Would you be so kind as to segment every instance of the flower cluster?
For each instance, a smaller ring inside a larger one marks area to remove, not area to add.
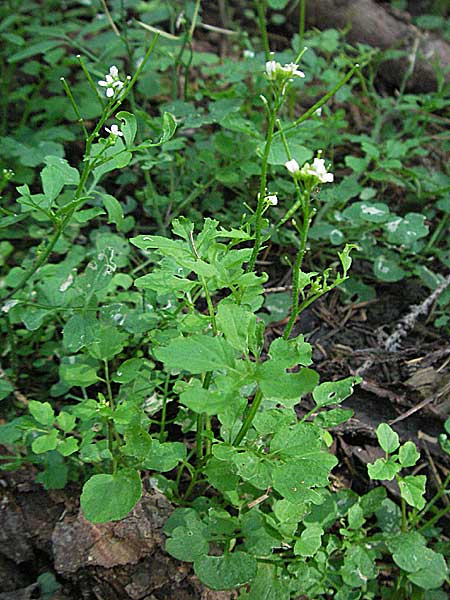
[[[105,80],[98,81],[98,85],[106,88],[106,95],[109,99],[113,97],[121,90],[122,90],[125,84],[119,77],[118,68],[114,65],[109,68],[109,73],[105,75]]]
[[[305,76],[304,72],[298,69],[299,65],[295,63],[288,63],[283,66],[277,61],[272,60],[266,62],[265,69],[267,78],[271,81],[291,79],[295,77],[304,78]]]
[[[301,169],[295,158],[284,163],[286,168],[294,177],[308,180],[314,184],[330,183],[334,181],[334,175],[330,172],[328,172],[325,166],[325,160],[319,157],[315,157],[312,164],[306,162]]]

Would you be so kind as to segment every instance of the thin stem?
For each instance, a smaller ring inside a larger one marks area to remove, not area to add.
[[[261,404],[263,397],[261,390],[258,388],[250,408],[238,433],[233,443],[233,446],[239,446],[242,441],[247,433]]]
[[[169,383],[170,375],[166,375],[166,378],[164,384],[164,388],[163,392],[164,394],[163,399],[163,403],[161,413],[160,430],[159,439],[160,443],[164,442],[165,436],[165,432],[167,412],[168,388]]]
[[[430,500],[422,510],[416,517],[413,522],[413,524],[419,523],[441,497],[446,493],[447,489],[446,489],[450,482],[450,473],[449,473],[443,483],[440,487],[436,493]]]
[[[360,68],[360,64],[355,64],[354,66],[334,88],[326,94],[307,111],[300,117],[291,124],[285,127],[283,130],[284,133],[296,127],[300,124],[306,120],[315,113],[317,109],[324,105],[340,88],[351,79],[356,70]],[[281,132],[279,132],[274,135],[276,136]]]
[[[300,276],[301,268],[306,249],[306,245],[308,234],[310,221],[309,214],[309,204],[307,204],[304,214],[301,234],[300,247],[297,254],[293,270],[292,304],[291,313],[290,317],[282,337],[287,340],[300,311],[299,308],[299,294]]]
[[[196,26],[201,1],[200,0],[196,0],[196,5],[195,3],[194,11],[190,27],[188,32],[189,40],[190,41],[192,40]]]
[[[256,7],[257,11],[258,23],[262,39],[265,56],[265,60],[268,61],[270,58],[270,47],[268,37],[266,21],[266,5],[265,0],[255,0]]]
[[[115,431],[113,420],[111,418],[107,418],[107,439],[108,449],[111,454],[112,458],[112,473],[115,473],[117,466],[117,461],[115,455],[114,448],[114,444],[113,440]],[[114,411],[114,399],[112,393],[108,361],[105,358],[104,362],[105,382],[106,382],[107,394],[109,407]]]
[[[418,532],[422,531],[433,525],[438,521],[446,514],[450,511],[450,504],[439,511],[428,521],[417,530]]]
[[[264,203],[264,199],[266,194],[267,174],[269,154],[274,133],[276,114],[275,110],[272,110],[269,117],[268,129],[264,151],[262,159],[260,185],[257,207],[255,215],[255,240],[252,254],[247,267],[247,272],[250,272],[254,269],[257,257],[261,246],[262,218]]]
[[[157,197],[155,189],[149,172],[147,169],[143,169],[146,186],[150,194],[151,199],[155,217],[160,232],[165,233],[166,229],[159,206]]]
[[[77,55],[77,58],[80,65],[92,90],[95,92],[96,97],[99,102],[103,111],[105,104],[99,92],[98,87],[95,83],[90,74],[85,64],[81,55]]]
[[[85,126],[83,118],[79,110],[72,93],[64,77],[61,77],[61,81],[65,92],[70,102],[80,124],[82,128],[84,137],[86,142],[89,137],[89,135]]]
[[[120,32],[115,24],[111,14],[107,5],[106,0],[100,0],[104,10],[107,19],[114,33],[119,37],[121,37],[121,36]]]
[[[300,0],[299,17],[299,33],[298,31],[299,39],[299,48],[302,48],[303,44],[305,28],[305,16],[306,0]]]

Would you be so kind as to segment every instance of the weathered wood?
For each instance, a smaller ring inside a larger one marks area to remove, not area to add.
[[[406,85],[407,90],[417,92],[428,92],[436,89],[438,82],[436,74],[436,68],[446,71],[445,78],[450,82],[450,44],[434,34],[423,32],[411,23],[407,13],[391,10],[388,5],[378,3],[373,0],[315,0],[307,2],[306,19],[308,25],[321,29],[334,28],[341,29],[348,28],[347,40],[352,44],[363,43],[382,49],[397,48],[407,50],[407,56],[403,58],[384,62],[380,68],[380,75],[392,86],[399,87],[412,62],[414,65],[414,70]]]

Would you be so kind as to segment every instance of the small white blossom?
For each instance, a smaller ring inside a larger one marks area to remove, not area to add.
[[[281,65],[275,61],[273,60],[271,61],[267,61],[265,67],[267,78],[270,80],[274,80],[278,71],[278,69]]]
[[[105,130],[111,135],[115,137],[123,137],[123,134],[118,125],[112,123],[111,128],[105,127]]]
[[[300,70],[299,69],[297,64],[295,63],[289,63],[280,68],[285,73],[291,77],[297,77],[304,78],[305,76],[304,72]]]
[[[270,205],[275,206],[278,204],[278,198],[276,194],[268,194],[270,195],[266,195],[265,199]]]
[[[283,66],[277,61],[272,60],[266,62],[265,67],[266,75],[269,80],[274,81],[279,77],[283,80],[290,79],[296,77],[304,78],[305,76],[304,72],[299,69],[297,63],[288,63]]]
[[[300,170],[300,168],[298,162],[294,159],[288,160],[285,164],[286,169],[293,175],[296,175]]]
[[[106,97],[111,98],[119,91],[124,87],[124,82],[121,81],[119,77],[118,68],[114,65],[112,65],[109,70],[109,74],[105,74],[105,79],[98,81],[98,86],[106,88]]]
[[[300,174],[304,177],[313,177],[317,179],[319,183],[330,183],[334,181],[334,175],[326,170],[324,159],[320,158],[315,158],[312,164],[307,163],[301,168]]]
[[[245,58],[251,59],[255,57],[255,55],[254,51],[247,49],[246,48],[243,52],[244,59]]]

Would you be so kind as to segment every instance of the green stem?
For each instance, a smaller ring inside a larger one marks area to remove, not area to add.
[[[115,429],[113,420],[110,418],[108,418],[107,423],[107,439],[108,449],[111,454],[112,458],[112,473],[115,473],[117,468],[117,460],[115,454],[114,447],[114,443]],[[104,358],[104,365],[105,379],[107,391],[108,403],[111,410],[114,410],[114,400],[111,387],[109,368],[108,361]]]
[[[266,21],[266,4],[265,0],[255,0],[256,10],[257,10],[258,24],[262,38],[263,45],[265,57],[266,62],[270,60],[270,47],[268,37]]]
[[[160,429],[159,440],[160,443],[163,443],[165,439],[165,430],[166,424],[167,408],[168,390],[170,375],[166,375],[166,378],[164,384],[164,388],[163,392],[164,394],[163,399],[163,403],[161,413]]]
[[[360,66],[359,64],[355,64],[354,66],[334,88],[326,94],[307,111],[300,117],[291,124],[287,126],[283,129],[283,134],[292,129],[293,129],[306,120],[315,113],[317,109],[324,105],[343,85],[349,81],[355,72]],[[274,135],[276,136],[281,132],[279,132]]]
[[[303,44],[305,28],[305,16],[306,0],[300,0],[299,17],[299,48],[302,48]]]
[[[255,240],[252,254],[247,267],[247,272],[253,271],[260,248],[261,247],[262,217],[264,205],[264,200],[266,193],[268,162],[269,154],[274,133],[276,114],[275,110],[272,110],[270,114],[264,151],[262,159],[260,185],[257,207],[255,215]]]
[[[233,446],[239,446],[242,441],[247,433],[261,404],[263,398],[262,391],[258,388],[250,408],[238,433],[233,443]]]
[[[164,234],[166,233],[166,227],[163,220],[162,215],[160,210],[156,193],[150,174],[148,170],[143,170],[146,183],[146,186],[149,191],[151,199],[155,217],[158,225],[159,231]]]
[[[85,142],[89,139],[89,135],[84,124],[83,118],[79,110],[72,93],[64,77],[61,77],[61,81],[64,88],[65,92],[68,97],[73,109],[82,128]]]
[[[188,34],[189,38],[188,40],[189,42],[192,40],[196,26],[197,22],[198,16],[201,0],[197,0],[194,9],[194,11],[191,23]]]
[[[416,531],[420,531],[419,532],[424,530],[430,527],[439,520],[450,511],[450,505],[448,505],[439,511],[429,520]]]
[[[422,510],[415,518],[412,523],[414,525],[421,521],[424,517],[441,497],[446,493],[447,489],[446,489],[450,482],[450,472],[444,481],[442,485],[436,493],[430,500]]]
[[[300,311],[299,300],[300,273],[303,260],[306,250],[306,246],[310,223],[309,193],[305,192],[303,199],[303,219],[301,232],[300,247],[297,254],[293,270],[292,304],[291,313],[290,317],[282,337],[287,340],[294,325]],[[297,194],[302,195],[297,181],[295,181]]]

